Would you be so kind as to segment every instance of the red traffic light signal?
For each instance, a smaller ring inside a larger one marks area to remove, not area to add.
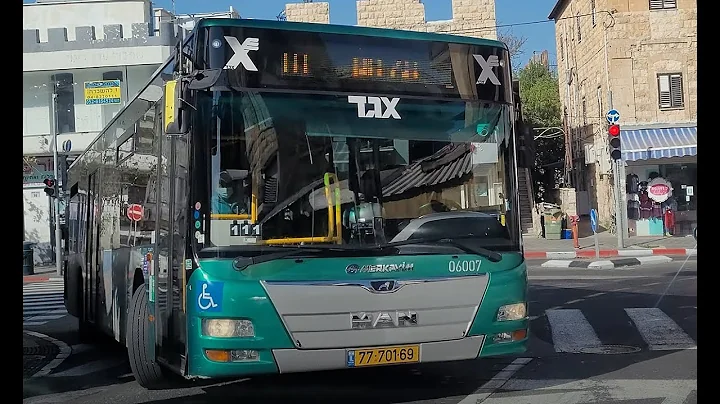
[[[47,178],[42,182],[44,183],[46,187],[44,191],[47,195],[51,197],[55,197],[56,189],[56,180],[54,179]]]
[[[619,136],[620,132],[620,128],[619,125],[610,125],[608,129],[608,133],[612,136],[615,137]]]

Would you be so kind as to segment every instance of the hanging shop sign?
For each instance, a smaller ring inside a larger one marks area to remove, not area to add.
[[[658,203],[664,202],[672,196],[672,189],[671,183],[664,179],[658,177],[649,182],[647,189],[648,195],[649,198]]]

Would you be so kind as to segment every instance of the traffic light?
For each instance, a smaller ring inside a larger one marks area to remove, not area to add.
[[[43,182],[44,182],[45,186],[44,192],[50,197],[57,197],[57,183],[55,179],[46,178]]]
[[[610,150],[610,156],[613,160],[617,160],[621,159],[621,148],[620,129],[619,125],[613,124],[608,127]]]

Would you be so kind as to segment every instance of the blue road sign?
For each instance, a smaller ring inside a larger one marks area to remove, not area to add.
[[[618,122],[620,118],[620,116],[619,112],[615,109],[611,109],[611,110],[607,112],[606,117],[607,121],[611,124],[614,124]]]
[[[597,212],[595,209],[591,209],[590,214],[590,221],[592,230],[595,234],[597,231]]]

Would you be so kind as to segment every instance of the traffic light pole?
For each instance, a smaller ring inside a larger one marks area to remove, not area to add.
[[[62,252],[61,245],[62,241],[60,219],[60,192],[56,192],[55,199],[54,219],[55,223],[55,249],[56,271],[58,276],[62,276]],[[52,127],[53,131],[52,135],[53,139],[53,160],[55,184],[57,191],[60,189],[58,180],[59,176],[58,140],[57,119],[56,110],[57,112],[57,95],[55,91],[53,91],[51,105],[53,121]]]

